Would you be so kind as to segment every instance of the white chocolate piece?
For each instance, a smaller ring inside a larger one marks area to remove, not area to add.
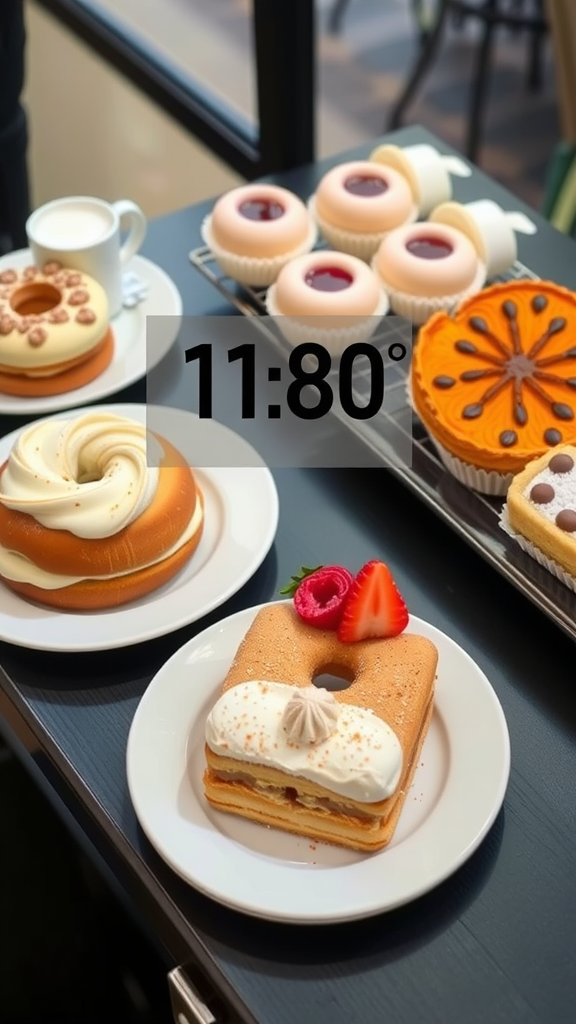
[[[465,204],[461,204],[454,202],[444,203],[436,208],[430,215],[431,222],[446,224],[455,228],[467,235],[476,249],[482,261],[486,264],[488,278],[508,271],[517,258],[517,245],[513,222],[496,202],[485,199]]]
[[[432,146],[424,143],[406,147],[401,147],[391,144],[378,146],[370,155],[370,160],[383,166],[394,169],[404,176],[410,187],[420,215],[426,217],[435,206],[450,199],[452,195],[452,185],[447,160]]]
[[[421,222],[399,228],[385,236],[374,258],[374,269],[384,285],[407,294],[426,297],[447,296],[465,291],[475,281],[481,261],[469,238],[461,232],[443,224],[427,222]],[[411,253],[407,246],[412,240],[435,238],[451,247],[451,252],[442,258],[426,259]]]
[[[265,259],[283,255],[299,248],[306,243],[311,233],[311,218],[304,203],[295,195],[288,190],[278,186],[266,184],[251,184],[228,191],[217,201],[211,215],[210,230],[216,246],[235,255]],[[255,220],[245,217],[240,211],[241,204],[251,201],[264,200],[279,204],[283,209],[283,214],[275,219]]]

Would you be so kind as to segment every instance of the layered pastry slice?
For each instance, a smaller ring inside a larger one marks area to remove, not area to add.
[[[205,794],[212,807],[296,834],[366,852],[379,850],[390,841],[403,806],[432,713],[437,650],[425,637],[405,633],[393,637],[344,642],[333,629],[318,629],[302,620],[290,603],[278,603],[260,610],[239,648],[220,695],[207,720]],[[311,685],[314,678],[328,672],[352,681],[348,688],[332,692]]]
[[[515,476],[508,491],[505,511],[509,525],[524,549],[574,589],[576,588],[576,447],[572,445],[563,445],[530,462],[524,470]]]

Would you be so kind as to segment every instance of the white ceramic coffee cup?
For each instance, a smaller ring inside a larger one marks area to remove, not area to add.
[[[96,279],[107,293],[110,317],[116,316],[122,309],[122,278],[123,268],[139,249],[145,237],[147,224],[145,215],[135,203],[127,199],[111,203],[93,197],[73,196],[60,198],[47,203],[35,210],[28,219],[26,229],[33,260],[38,267],[52,260],[57,260],[65,267],[80,270]],[[121,230],[125,226],[128,232],[125,241],[121,241]]]

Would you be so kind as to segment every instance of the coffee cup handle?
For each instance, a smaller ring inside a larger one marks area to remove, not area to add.
[[[147,220],[145,215],[138,205],[129,200],[120,200],[111,204],[121,221],[128,221],[128,235],[120,249],[120,262],[123,267],[138,251],[145,238],[147,227]]]

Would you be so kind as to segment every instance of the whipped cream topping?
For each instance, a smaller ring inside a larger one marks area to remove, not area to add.
[[[7,508],[32,515],[43,527],[66,530],[78,537],[89,539],[107,538],[117,533],[141,515],[153,499],[158,483],[158,469],[147,467],[145,426],[129,419],[103,411],[88,413],[70,421],[54,420],[33,424],[22,432],[15,444],[0,479],[0,500]]]
[[[339,713],[339,707],[332,693],[324,688],[312,686],[296,689],[293,695],[286,705],[281,720],[289,741],[303,744],[315,744],[326,739],[335,731]]]
[[[154,565],[165,560],[175,553],[194,535],[201,524],[204,513],[201,500],[197,500],[194,512],[187,527],[172,547],[157,558],[120,573],[99,576],[86,574],[82,576],[60,575],[41,569],[20,553],[10,550],[0,545],[0,576],[13,581],[30,584],[45,590],[54,590],[66,587],[86,580],[99,581],[105,581],[117,578]]]
[[[394,793],[400,781],[403,757],[400,742],[391,728],[370,710],[346,704],[340,704],[337,725],[331,735],[314,745],[296,742],[289,738],[283,720],[286,707],[294,696],[294,687],[283,683],[266,681],[249,681],[234,686],[224,692],[213,707],[206,721],[205,734],[206,743],[215,754],[241,761],[266,765],[279,769],[292,776],[299,776],[316,783],[335,793],[359,802],[370,803],[382,801]]]

